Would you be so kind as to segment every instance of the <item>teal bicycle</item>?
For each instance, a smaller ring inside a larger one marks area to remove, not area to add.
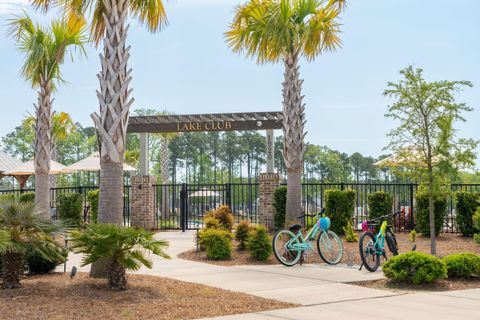
[[[314,245],[313,243],[316,239],[317,251],[322,260],[329,264],[333,265],[337,264],[342,260],[344,251],[342,242],[338,235],[329,229],[331,220],[327,217],[322,217],[324,209],[320,212],[315,215],[305,214],[296,218],[301,219],[306,217],[315,218],[316,222],[304,238],[302,231],[302,225],[296,224],[290,226],[288,230],[279,230],[275,235],[272,242],[273,251],[275,256],[279,262],[286,266],[293,266],[300,262],[302,263],[306,255],[314,252]]]

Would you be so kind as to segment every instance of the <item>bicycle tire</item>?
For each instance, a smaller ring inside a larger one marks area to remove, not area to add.
[[[359,244],[359,250],[362,263],[369,272],[374,272],[378,269],[380,262],[380,255],[376,253],[375,242],[376,240],[374,234],[368,231],[363,233],[360,239]],[[373,262],[371,265],[366,258],[373,257]]]
[[[277,241],[279,241],[280,236],[283,235],[289,236],[294,239],[296,236],[294,233],[288,230],[280,230],[276,232],[272,241],[272,250],[276,259],[282,264],[288,267],[294,266],[299,262],[302,255],[302,250],[295,251],[289,250],[285,248],[282,256],[277,250]],[[286,260],[283,255],[291,255],[292,259]],[[299,243],[298,237],[294,242]]]
[[[391,253],[395,256],[399,254],[397,241],[396,240],[395,236],[390,232],[386,232],[386,239],[388,247]]]
[[[320,235],[318,236],[317,241],[317,250],[319,255],[324,262],[330,265],[334,265],[338,264],[342,260],[344,251],[343,244],[341,240],[336,233],[330,230],[322,231]],[[330,249],[334,254],[333,258],[327,257],[327,253],[322,250],[321,243],[327,241],[324,239],[329,239],[330,244],[334,241],[338,247]]]

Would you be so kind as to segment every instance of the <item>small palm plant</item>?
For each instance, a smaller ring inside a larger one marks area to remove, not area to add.
[[[28,247],[33,249],[46,259],[52,261],[63,259],[62,248],[60,244],[55,241],[53,234],[62,230],[61,225],[57,222],[48,221],[41,218],[43,213],[40,208],[32,202],[21,202],[14,200],[8,201],[0,202],[0,254],[3,260],[3,287],[8,289],[20,287],[20,276],[23,269],[23,260]]]
[[[145,257],[145,253],[149,252],[167,259],[171,258],[163,251],[169,244],[164,240],[156,240],[152,232],[137,228],[124,228],[111,224],[94,224],[89,226],[84,230],[73,231],[71,235],[72,239],[72,244],[71,249],[76,253],[84,254],[85,256],[82,262],[82,267],[100,260],[105,260],[109,261],[108,272],[109,287],[113,290],[127,290],[127,278],[126,271],[138,271],[142,265],[152,269],[153,262]]]

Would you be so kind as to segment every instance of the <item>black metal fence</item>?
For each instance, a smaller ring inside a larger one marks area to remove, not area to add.
[[[88,192],[98,189],[98,186],[80,186],[76,187],[66,187],[50,188],[50,210],[52,218],[57,218],[57,214],[56,209],[57,198],[60,194],[71,193],[75,192],[81,194],[82,198],[83,211],[84,221],[87,222],[90,220],[91,206],[88,201]],[[131,187],[127,184],[124,188],[124,224],[129,226],[130,222],[130,197]],[[34,189],[12,189],[10,190],[0,190],[0,195],[13,194],[17,197],[21,194],[27,192],[34,192]]]
[[[242,220],[248,220],[254,223],[258,222],[259,190],[259,183],[229,183],[225,184],[179,184],[155,185],[154,204],[156,226],[160,229],[193,229],[202,227],[203,219],[207,212],[224,204],[228,205],[234,214],[235,222]],[[356,192],[355,208],[353,214],[353,224],[358,227],[361,222],[367,218],[368,195],[377,191],[383,191],[392,195],[394,202],[394,211],[404,210],[405,214],[397,222],[397,228],[409,228],[414,223],[415,201],[415,196],[418,186],[414,184],[360,183],[304,183],[302,187],[302,202],[303,210],[308,213],[318,212],[325,204],[325,191],[329,189],[350,189]],[[50,204],[52,216],[56,217],[56,200],[59,194],[71,192],[77,192],[82,195],[85,221],[89,221],[90,207],[87,196],[89,191],[97,189],[97,186],[83,186],[79,187],[52,188],[50,194]],[[449,233],[457,232],[455,202],[451,196],[443,231]],[[130,225],[130,202],[131,186],[124,186],[124,225]],[[480,192],[480,184],[451,184],[452,193],[458,191]],[[23,190],[0,190],[0,194],[12,194],[19,195],[33,189]]]

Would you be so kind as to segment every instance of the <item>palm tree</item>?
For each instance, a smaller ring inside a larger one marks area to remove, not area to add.
[[[284,139],[283,156],[287,170],[288,193],[287,191],[286,223],[293,222],[301,211],[301,175],[303,156],[305,149],[304,137],[305,111],[301,89],[303,81],[299,77],[299,60],[302,56],[310,62],[318,55],[325,51],[333,50],[341,45],[341,41],[339,37],[340,27],[338,20],[339,15],[345,4],[345,0],[251,0],[245,4],[237,7],[234,19],[230,26],[230,30],[226,32],[226,41],[235,53],[245,52],[247,56],[256,57],[258,64],[283,61],[285,67],[283,87],[283,133]]]
[[[63,81],[59,66],[64,62],[65,56],[71,48],[78,48],[83,54],[86,40],[84,33],[85,22],[81,19],[73,17],[67,20],[55,20],[51,22],[50,28],[46,29],[37,24],[34,24],[27,14],[10,19],[10,26],[9,33],[16,40],[19,51],[24,54],[25,60],[21,70],[21,75],[30,83],[33,88],[38,88],[38,102],[35,106],[36,111],[35,115],[36,119],[34,128],[35,132],[34,151],[35,179],[35,202],[42,208],[46,218],[49,218],[49,176],[51,156],[53,143],[52,134],[52,101],[52,95],[56,88],[58,83]]]
[[[127,290],[127,279],[126,270],[137,271],[143,265],[148,268],[152,268],[152,262],[145,257],[145,252],[150,252],[161,257],[169,259],[170,257],[164,252],[164,248],[168,247],[168,243],[163,240],[155,240],[152,232],[143,229],[129,228],[123,228],[113,224],[95,224],[87,226],[86,230],[73,231],[71,235],[72,239],[72,245],[71,247],[74,252],[84,254],[84,258],[82,262],[82,266],[90,264],[103,259],[110,262],[107,269],[109,285],[112,290]]]
[[[132,71],[127,66],[129,56],[130,46],[126,45],[128,26],[124,25],[129,12],[147,26],[149,30],[155,32],[161,29],[167,22],[165,9],[162,0],[31,0],[37,7],[47,10],[53,5],[62,6],[68,16],[92,16],[91,34],[97,45],[103,39],[103,52],[100,56],[101,62],[101,71],[97,76],[100,83],[100,89],[97,93],[100,106],[100,112],[91,115],[96,127],[99,144],[101,163],[100,194],[99,205],[99,222],[123,225],[123,166],[126,143],[126,132],[130,106],[134,100],[130,97],[132,91],[129,87]]]
[[[62,248],[53,238],[52,233],[61,230],[59,223],[43,219],[43,208],[38,207],[32,202],[4,201],[0,203],[0,255],[3,256],[3,288],[16,288],[20,286],[20,276],[23,269],[23,257],[28,247],[32,248],[44,257],[45,259],[54,261],[63,259]]]

